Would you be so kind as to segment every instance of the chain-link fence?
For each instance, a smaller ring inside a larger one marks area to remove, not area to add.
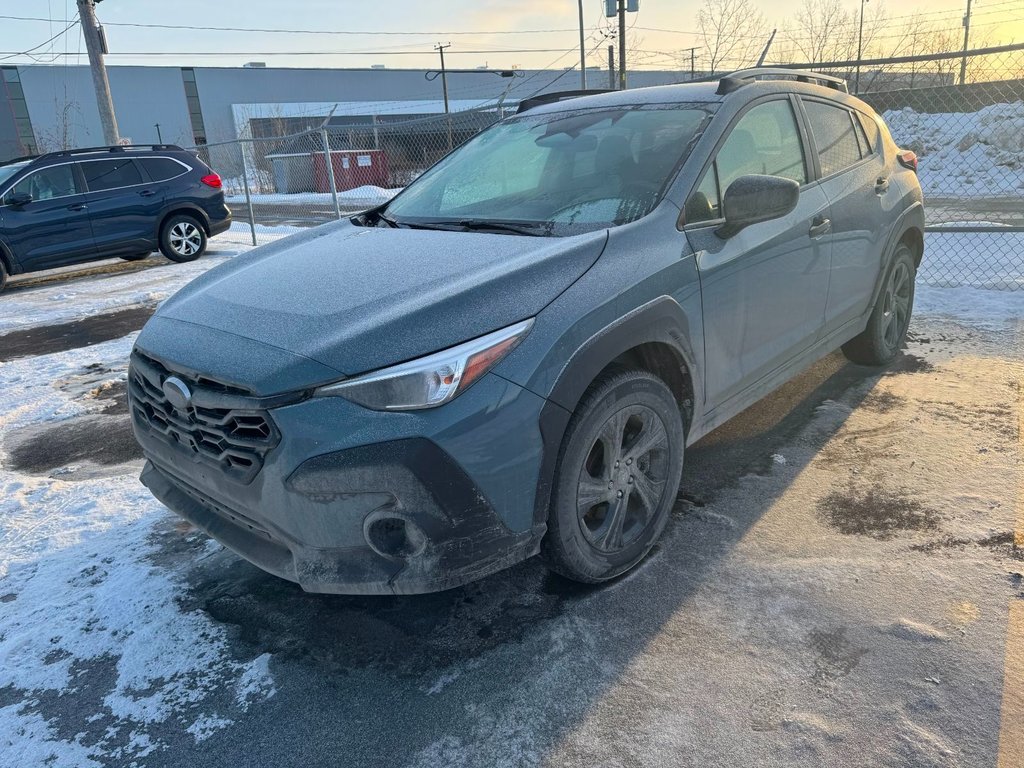
[[[1024,44],[983,51],[861,61],[783,65],[794,69],[813,69],[839,75],[885,118],[898,145],[918,154],[918,173],[926,198],[926,256],[919,279],[926,284],[1024,290]],[[196,148],[202,158],[221,174],[236,220],[251,224],[254,244],[281,236],[292,228],[315,225],[386,201],[446,153],[512,111],[515,105],[508,102],[463,112],[427,116],[378,114],[325,116],[322,127],[301,133],[274,136],[280,120],[251,120],[245,131],[252,138]],[[679,81],[690,80],[689,72],[683,72]]]

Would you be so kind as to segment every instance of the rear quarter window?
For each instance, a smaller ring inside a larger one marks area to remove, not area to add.
[[[136,161],[142,164],[152,181],[156,182],[168,180],[187,173],[188,169],[180,163],[172,159],[168,158],[152,157],[154,158],[141,158]]]

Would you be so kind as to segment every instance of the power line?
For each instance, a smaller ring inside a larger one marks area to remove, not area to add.
[[[429,51],[378,51],[226,51],[163,51],[111,52],[108,56],[131,56],[136,57],[157,56],[238,56],[242,57],[251,56],[382,56],[429,55]],[[542,49],[490,49],[451,51],[446,55],[477,55],[497,53],[541,53],[558,52],[564,50],[559,48],[546,48]],[[12,56],[25,55],[26,52],[0,52],[0,55],[8,54]],[[75,55],[71,54],[55,53],[54,56]]]
[[[532,34],[577,32],[578,28],[511,30],[449,31],[380,31],[293,29],[246,27],[227,27],[201,26],[129,22],[104,22],[105,26],[120,27],[185,30],[190,32],[205,31],[262,33],[271,34],[301,34],[357,36],[439,36],[518,34]],[[42,22],[48,22],[47,18],[9,15],[0,15],[0,19]]]
[[[3,56],[0,60],[1,61],[20,56],[32,56],[32,52],[56,40],[67,32],[79,23],[77,18],[59,32],[46,40],[24,51],[16,52],[2,52],[8,55]]]

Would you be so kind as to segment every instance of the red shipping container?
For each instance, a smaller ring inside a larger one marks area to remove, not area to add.
[[[330,150],[337,191],[346,191],[366,185],[387,187],[389,173],[386,153],[380,150]],[[327,169],[324,152],[316,152],[311,154],[314,186],[317,192],[327,193],[331,192],[329,175]]]

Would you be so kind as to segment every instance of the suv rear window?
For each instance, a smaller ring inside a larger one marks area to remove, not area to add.
[[[181,164],[173,159],[160,157],[152,157],[150,158],[140,158],[135,161],[143,165],[149,176],[152,181],[162,181],[174,178],[187,172],[187,169]]]
[[[822,176],[828,176],[838,172],[858,162],[861,158],[861,152],[855,132],[851,114],[847,109],[815,101],[804,101],[810,127],[819,156]]]
[[[141,174],[132,159],[117,159],[115,160],[102,160],[85,162],[81,164],[86,180],[89,191],[99,191],[141,184],[142,180]]]

